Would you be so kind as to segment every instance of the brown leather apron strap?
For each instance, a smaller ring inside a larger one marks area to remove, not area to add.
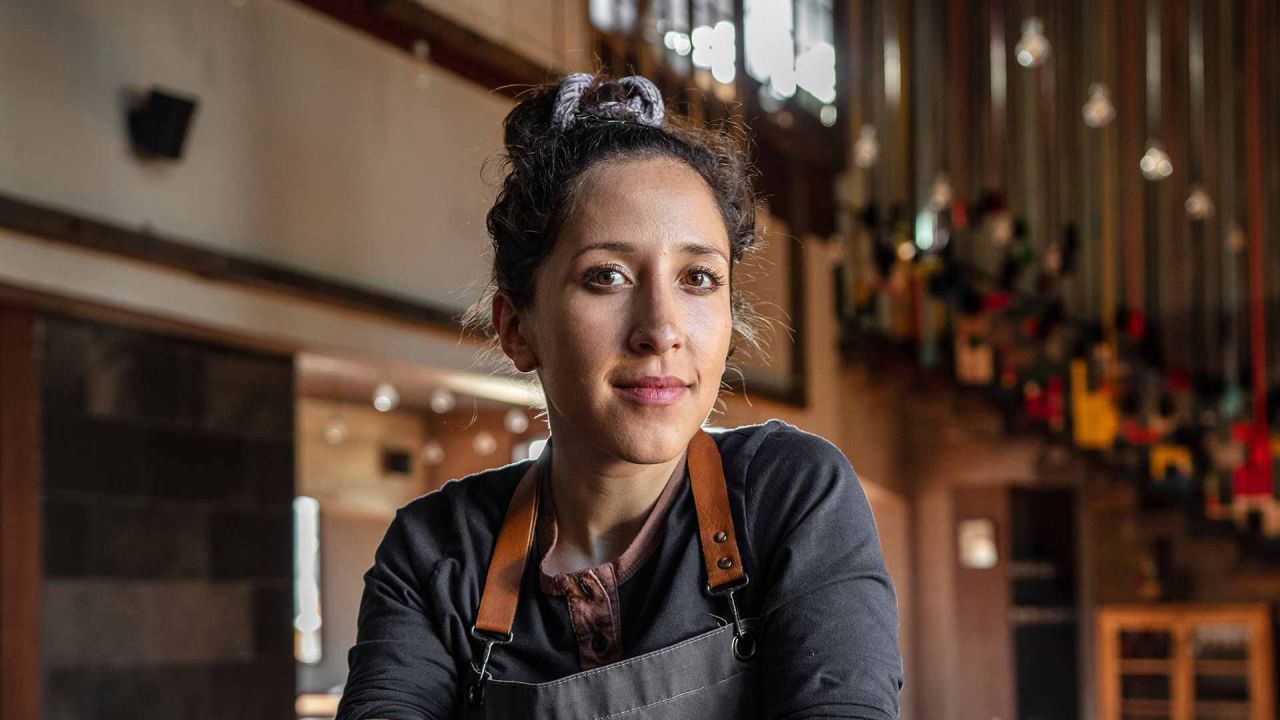
[[[737,542],[719,450],[713,438],[699,428],[688,445],[687,462],[699,526],[701,547],[708,578],[708,591],[718,593],[733,590],[746,584],[747,576],[743,568]],[[491,559],[474,629],[510,640],[522,578],[532,544],[538,504],[538,481],[540,461],[532,464],[518,484],[511,501]]]
[[[523,574],[532,544],[539,500],[537,491],[540,462],[533,462],[518,484],[509,505],[490,563],[473,632],[477,630],[498,635],[510,640]]]
[[[549,457],[548,451],[524,473],[512,497],[491,558],[476,620],[471,630],[472,636],[485,643],[479,663],[473,663],[474,678],[467,691],[468,700],[475,706],[483,705],[490,657],[494,645],[511,642],[523,575],[532,545],[539,500],[539,472]],[[741,620],[733,592],[747,585],[748,579],[741,562],[720,453],[712,437],[700,428],[689,442],[686,461],[698,519],[701,548],[708,578],[707,592],[726,596],[733,616],[734,636],[731,649],[738,660],[748,661],[755,653],[755,641]]]
[[[707,573],[709,591],[715,593],[733,590],[746,585],[748,579],[743,567],[736,538],[735,527],[731,513],[721,457],[714,439],[700,428],[695,434],[688,447],[687,462],[698,521],[702,553]]]

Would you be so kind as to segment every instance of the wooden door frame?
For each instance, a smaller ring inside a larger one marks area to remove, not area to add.
[[[29,309],[0,305],[0,718],[39,718],[41,701],[41,666],[39,657],[42,562],[40,464],[40,402],[38,376],[36,314]]]

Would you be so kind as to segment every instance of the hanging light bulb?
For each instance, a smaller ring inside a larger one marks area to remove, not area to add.
[[[1211,198],[1201,185],[1194,184],[1185,202],[1185,208],[1189,218],[1193,221],[1203,221],[1213,216],[1215,209]]]
[[[513,434],[520,434],[525,432],[529,426],[529,422],[528,417],[524,411],[519,408],[511,408],[507,412],[504,418],[504,424],[507,431]]]
[[[865,124],[860,128],[859,135],[854,146],[854,156],[857,166],[864,169],[868,169],[874,166],[878,160],[879,145],[876,135],[876,128],[870,124]]]
[[[1247,237],[1239,224],[1233,224],[1227,233],[1226,242],[1227,249],[1233,254],[1240,254],[1245,250]]]
[[[930,201],[930,207],[935,211],[948,207],[952,204],[954,197],[953,188],[946,173],[940,173],[936,176],[931,188]]]
[[[1115,117],[1115,108],[1109,98],[1107,87],[1099,82],[1089,86],[1089,97],[1083,107],[1082,113],[1085,124],[1092,128],[1100,128],[1109,124]]]
[[[442,387],[434,390],[431,395],[429,404],[433,412],[440,414],[444,414],[453,410],[456,406],[456,399],[453,393],[447,388]]]
[[[430,58],[430,46],[427,40],[419,38],[413,43],[413,54],[417,68],[417,72],[415,78],[415,85],[420,89],[424,90],[430,87],[432,81],[429,62]]]
[[[1054,277],[1058,276],[1061,272],[1063,261],[1062,246],[1057,242],[1053,240],[1047,247],[1042,260],[1042,268],[1044,273],[1049,276]]]
[[[492,434],[486,431],[481,431],[474,436],[473,444],[473,448],[476,453],[482,456],[490,455],[497,450],[497,440]]]
[[[1023,22],[1023,33],[1015,48],[1017,62],[1023,67],[1032,68],[1041,66],[1048,58],[1051,50],[1049,40],[1043,35],[1043,25],[1040,19],[1032,16]]]
[[[908,240],[904,240],[897,246],[897,254],[899,258],[904,261],[909,262],[915,258],[917,252],[916,245],[912,242]]]
[[[828,104],[822,107],[819,114],[820,122],[826,127],[830,127],[834,126],[838,117],[838,113],[837,109],[834,105]]]
[[[330,445],[338,445],[345,441],[349,434],[349,429],[347,425],[340,415],[335,414],[327,421],[323,431],[324,440]]]
[[[372,401],[374,408],[381,412],[388,412],[394,409],[398,405],[400,398],[397,390],[390,382],[381,382],[375,388]]]
[[[1159,142],[1153,140],[1149,144],[1140,161],[1140,168],[1144,177],[1152,181],[1160,181],[1170,176],[1173,171],[1171,160],[1168,154],[1164,151]]]
[[[423,444],[420,454],[420,456],[424,463],[431,466],[438,465],[445,459],[445,452],[441,444],[435,440],[430,440]]]
[[[1012,216],[1005,210],[995,212],[991,219],[991,242],[997,247],[1003,248],[1008,245],[1014,234],[1014,228]]]

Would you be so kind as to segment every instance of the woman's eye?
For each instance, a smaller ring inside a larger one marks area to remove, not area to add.
[[[711,289],[719,286],[723,284],[723,279],[718,273],[706,268],[696,268],[689,271],[688,275],[692,285],[700,289]]]
[[[625,278],[621,271],[615,268],[604,267],[596,269],[589,272],[586,279],[591,284],[603,287],[610,287],[620,285],[625,282]]]

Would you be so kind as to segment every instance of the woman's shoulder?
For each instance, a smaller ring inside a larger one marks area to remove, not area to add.
[[[500,527],[516,485],[533,460],[523,460],[484,470],[447,481],[437,488],[408,502],[397,510],[394,522],[405,534],[407,540],[420,550],[434,549],[441,555],[468,555],[480,546],[491,543]]]
[[[849,460],[839,447],[820,435],[806,431],[779,419],[772,419],[767,422],[727,430],[718,438],[730,492],[740,496],[747,523],[752,526],[762,523],[769,526],[767,535],[804,517],[812,517],[817,509],[831,509],[836,522],[858,524],[867,521],[862,510],[867,504],[864,490]]]
[[[842,450],[831,441],[820,435],[806,431],[781,419],[773,418],[766,422],[710,432],[717,441],[727,470],[739,469],[752,476],[766,475],[771,476],[780,472],[790,477],[800,472],[807,476],[820,475],[856,481],[856,476],[849,460]]]

